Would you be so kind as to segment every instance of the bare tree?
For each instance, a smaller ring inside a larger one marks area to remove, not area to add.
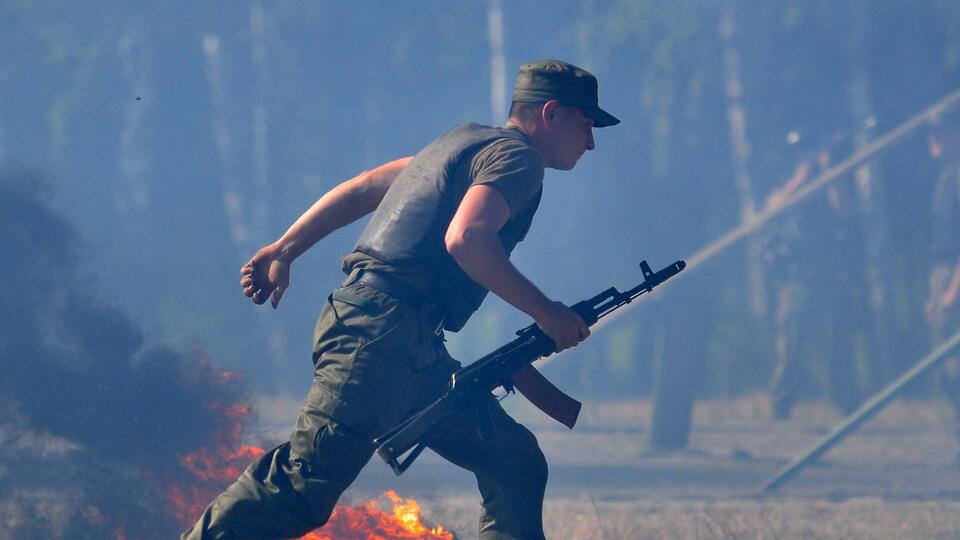
[[[251,53],[254,77],[253,132],[253,150],[254,170],[253,185],[256,204],[252,216],[252,240],[257,244],[263,244],[268,238],[267,229],[268,205],[275,199],[269,196],[268,161],[268,122],[267,97],[270,78],[266,60],[266,18],[263,7],[259,0],[252,0],[250,8]]]
[[[212,108],[214,113],[213,126],[214,139],[220,170],[223,197],[232,241],[242,257],[245,243],[251,238],[247,223],[243,220],[244,210],[244,203],[232,170],[232,140],[226,119],[222,61],[219,38],[213,34],[207,34],[203,40],[203,49],[205,57],[207,82],[209,86]]]
[[[123,106],[123,123],[120,134],[119,155],[119,170],[126,184],[117,188],[114,195],[115,202],[121,211],[132,212],[140,211],[147,205],[150,195],[150,187],[147,175],[150,165],[142,128],[145,114],[151,103],[152,90],[148,58],[142,25],[133,25],[124,32],[120,39],[117,49],[124,77],[130,86],[129,94]]]
[[[488,25],[488,39],[490,50],[491,87],[490,91],[492,124],[497,125],[505,120],[506,114],[506,81],[503,28],[503,14],[500,0],[489,0],[487,13]]]
[[[723,46],[723,71],[727,113],[734,171],[734,179],[740,201],[741,223],[747,223],[756,218],[757,211],[748,168],[751,151],[751,147],[747,139],[746,112],[742,99],[743,89],[740,74],[740,65],[741,57],[735,43],[736,27],[734,5],[733,1],[726,1],[722,9],[719,33]],[[766,290],[761,256],[762,242],[754,236],[747,242],[747,263],[750,291],[751,305],[755,315],[762,316],[767,310]]]

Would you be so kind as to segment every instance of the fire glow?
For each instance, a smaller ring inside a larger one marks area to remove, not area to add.
[[[421,519],[419,503],[413,499],[403,499],[392,491],[387,491],[377,500],[364,502],[355,507],[337,506],[328,522],[323,528],[305,535],[301,540],[377,540],[400,539],[435,540],[454,540],[453,534],[442,526],[428,526]],[[380,508],[385,502],[393,505],[390,514]]]
[[[265,452],[262,448],[240,444],[243,424],[251,412],[248,406],[213,403],[208,406],[222,417],[221,427],[214,438],[214,444],[191,453],[177,457],[180,464],[195,481],[188,485],[176,485],[167,489],[167,496],[180,527],[189,527],[202,513],[208,504],[224,487],[237,478],[251,461]],[[216,370],[215,374],[224,382],[238,377],[232,372]]]
[[[179,524],[184,528],[190,527],[205,509],[207,504],[229,484],[234,481],[253,460],[265,453],[262,448],[241,444],[242,427],[251,412],[248,406],[211,404],[212,408],[221,414],[223,421],[214,445],[183,456],[178,456],[178,461],[194,481],[187,485],[178,485],[167,489],[167,496]],[[442,526],[430,526],[423,522],[419,503],[413,499],[404,499],[392,491],[387,491],[378,499],[361,503],[355,507],[337,506],[325,526],[302,537],[302,540],[385,540],[390,539],[453,540],[455,535]],[[234,378],[233,371],[229,375],[221,378],[225,381]],[[389,506],[389,512],[383,509]]]

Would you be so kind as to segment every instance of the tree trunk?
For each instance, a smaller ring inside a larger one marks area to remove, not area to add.
[[[746,134],[746,112],[741,100],[742,94],[742,85],[739,72],[740,56],[734,41],[734,36],[736,31],[734,7],[733,2],[727,2],[723,7],[719,32],[723,45],[723,64],[724,82],[735,183],[740,200],[741,222],[745,223],[754,219],[757,211],[748,168],[751,150]],[[761,242],[755,236],[747,240],[747,264],[751,305],[754,314],[759,318],[767,311],[766,290],[761,255]]]
[[[500,0],[488,0],[488,38],[490,50],[491,87],[490,92],[492,125],[502,125],[506,119],[506,82],[503,27],[503,14]]]
[[[655,391],[652,424],[649,442],[650,446],[656,450],[669,451],[681,450],[687,447],[692,420],[697,359],[693,354],[690,347],[684,347],[676,335],[667,336],[665,331],[661,331],[656,337],[654,365],[654,385]],[[670,349],[667,355],[666,347]]]
[[[206,73],[214,115],[212,125],[220,172],[223,197],[231,239],[241,258],[248,256],[245,252],[245,244],[250,237],[247,224],[244,220],[244,204],[232,170],[232,140],[226,118],[222,62],[219,39],[213,34],[207,34],[203,39],[203,49],[205,57]]]
[[[269,74],[266,59],[266,27],[264,10],[259,0],[254,0],[250,7],[251,54],[253,68],[255,93],[252,118],[253,140],[253,183],[256,205],[253,210],[251,239],[257,247],[268,241],[267,221],[269,204],[276,200],[276,194],[271,195],[268,183],[268,112],[266,103],[268,91]]]

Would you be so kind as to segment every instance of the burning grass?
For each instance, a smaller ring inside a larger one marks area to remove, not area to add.
[[[303,536],[301,540],[454,540],[454,535],[442,525],[433,525],[423,519],[419,502],[413,499],[404,499],[393,491],[386,491],[379,498],[361,503],[354,507],[339,505],[335,508],[327,524],[322,528]],[[228,483],[234,479],[242,470],[238,465],[249,461],[265,453],[262,449],[250,446],[241,446],[237,451],[229,450],[221,459],[211,457],[211,452],[199,452],[183,458],[184,466],[193,471],[199,483],[171,489],[169,495],[180,523],[185,528],[191,526],[212,498]]]
[[[243,427],[250,414],[250,408],[246,406],[211,403],[210,407],[221,414],[222,420],[214,438],[215,444],[201,448],[194,452],[178,457],[180,464],[190,475],[191,482],[182,482],[167,489],[168,497],[180,526],[186,528],[191,526],[215,496],[238,477],[250,463],[266,451],[258,447],[241,444]],[[364,502],[353,507],[340,505],[335,508],[327,524],[322,528],[303,536],[302,540],[454,540],[453,534],[441,525],[428,524],[422,519],[420,505],[415,499],[404,499],[393,491],[388,491],[376,499]],[[217,379],[227,382],[238,379],[235,375],[223,376],[218,371]]]
[[[454,540],[453,534],[442,526],[432,526],[422,522],[420,504],[412,499],[403,499],[392,491],[387,491],[378,499],[361,503],[357,507],[341,506],[336,507],[329,522],[322,528],[303,537],[302,540],[382,540],[397,539],[436,540]],[[380,507],[388,505],[392,507],[388,513]]]
[[[327,524],[322,528],[303,536],[301,540],[454,540],[453,534],[441,525],[431,525],[423,520],[419,503],[413,499],[404,499],[392,491],[387,491],[377,499],[360,503],[355,507],[339,505],[334,510]],[[228,437],[225,445],[216,448],[202,449],[179,459],[183,466],[193,474],[197,482],[183,486],[175,486],[169,490],[169,497],[181,526],[186,528],[192,525],[212,498],[240,475],[248,463],[263,454],[265,450],[252,446],[231,443],[232,438]],[[248,413],[244,410],[242,415],[229,416],[238,422]]]

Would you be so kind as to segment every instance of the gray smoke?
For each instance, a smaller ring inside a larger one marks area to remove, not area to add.
[[[225,408],[239,404],[243,396],[234,377],[224,378],[200,355],[145,342],[142,328],[119,306],[108,301],[81,264],[84,245],[75,228],[51,207],[51,190],[38,174],[30,171],[0,172],[0,248],[4,295],[0,305],[0,538],[174,538],[180,529],[165,491],[174,486],[184,487],[197,482],[177,458],[221,442]]]

